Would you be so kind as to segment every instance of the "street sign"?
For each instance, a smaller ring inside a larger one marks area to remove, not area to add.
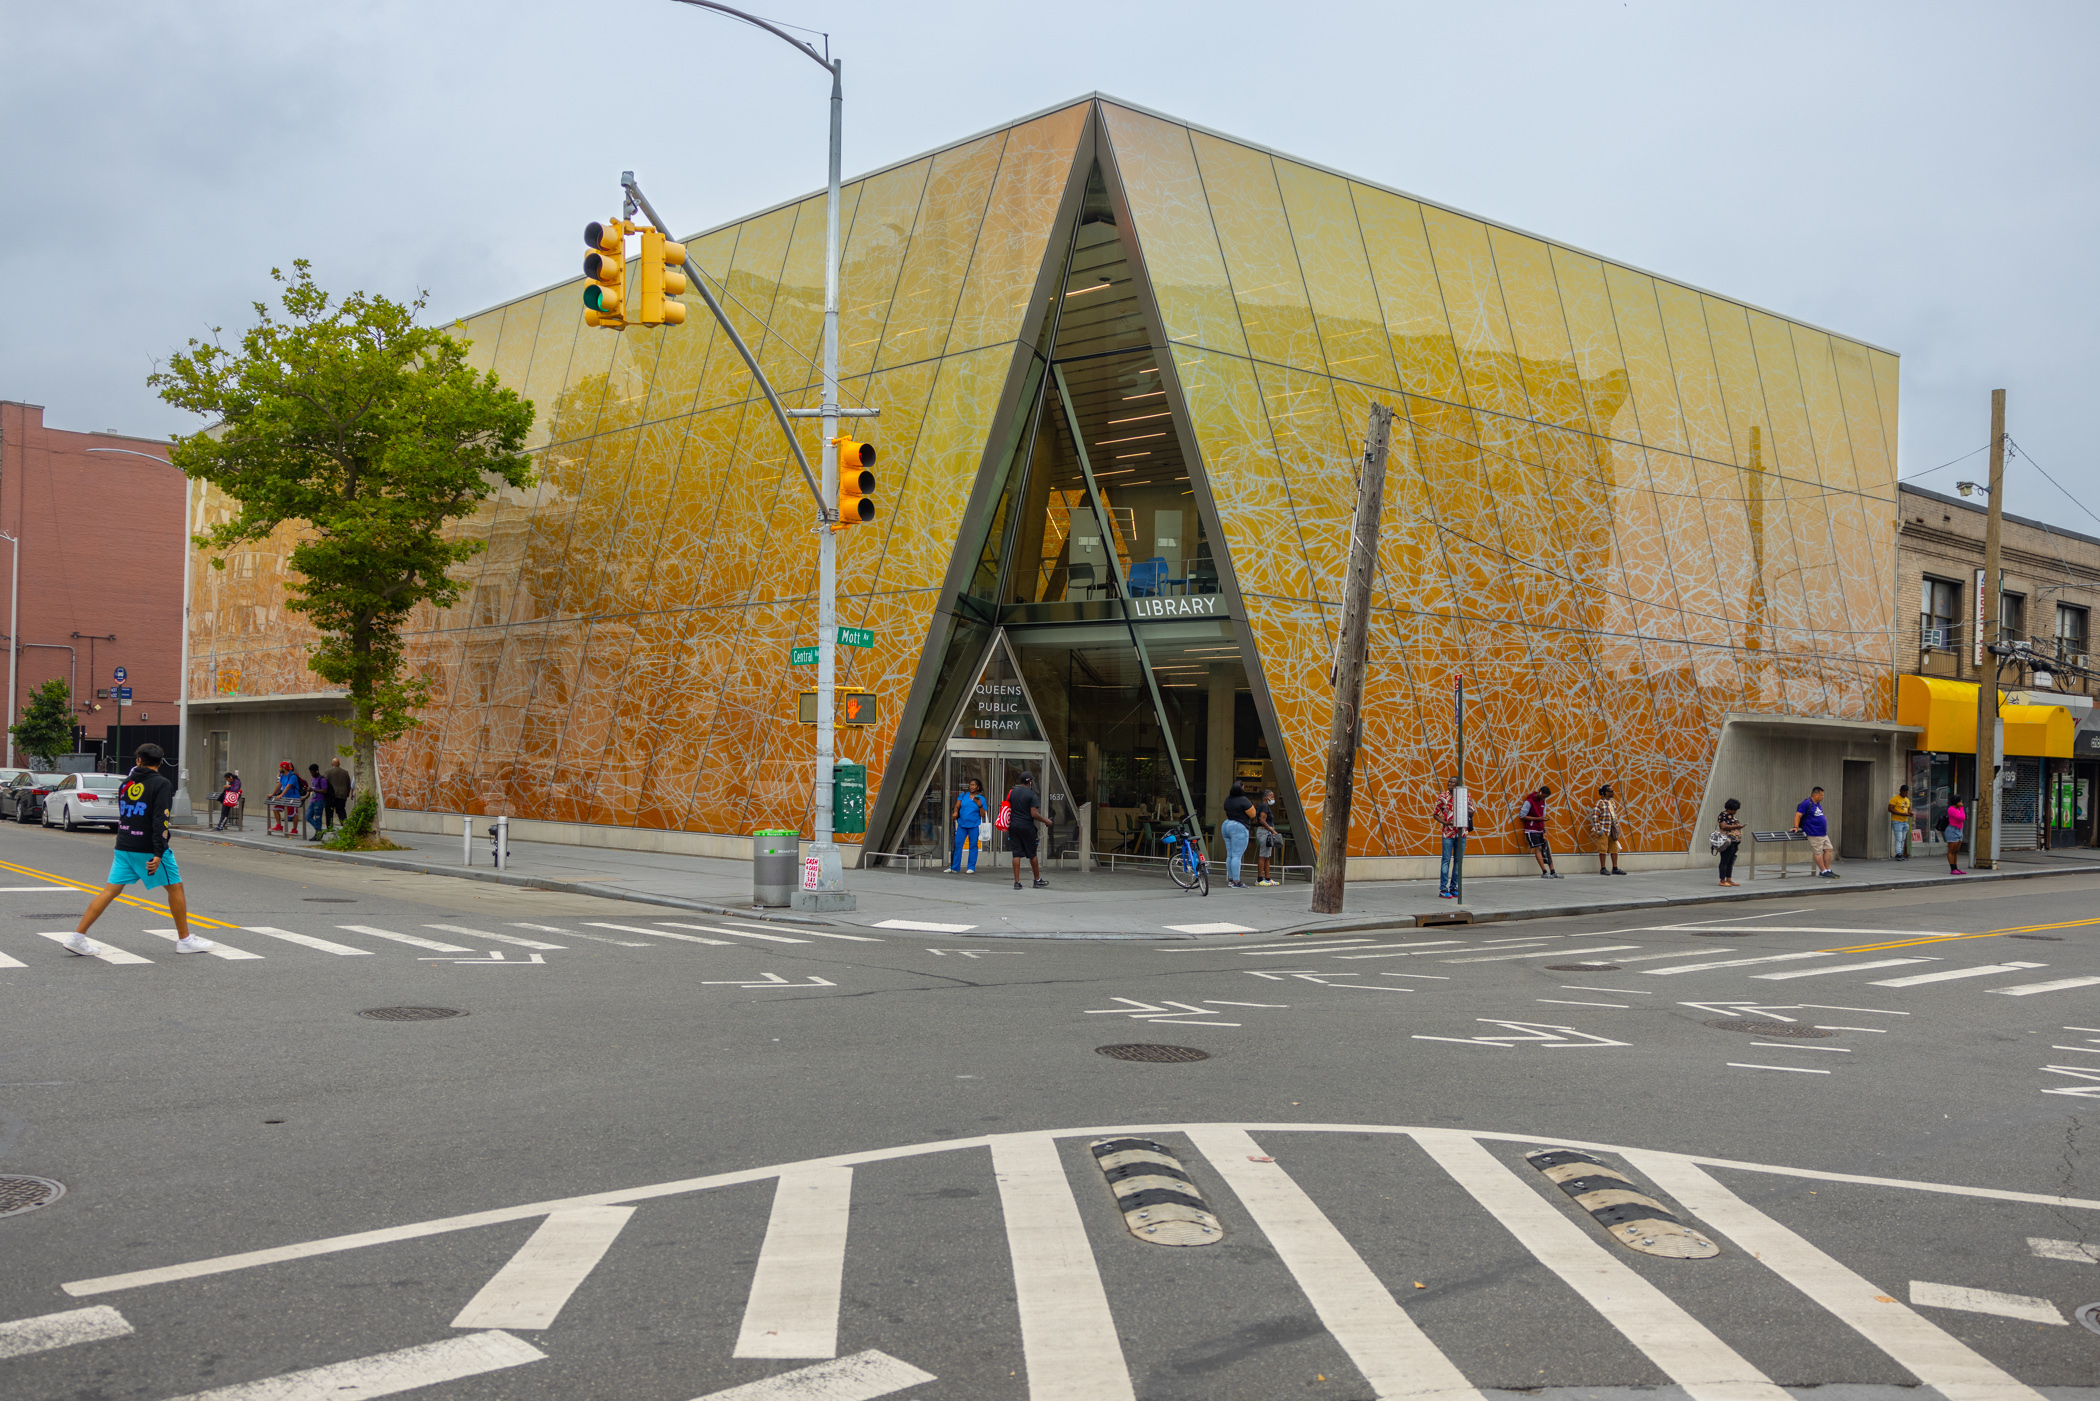
[[[836,631],[836,641],[840,645],[862,648],[871,648],[874,643],[874,632],[868,629],[839,626]]]
[[[121,702],[128,703],[132,698],[132,688],[126,685],[114,688],[115,697]]]
[[[818,648],[814,646],[807,647],[794,647],[791,652],[791,665],[797,666],[814,665],[818,663]]]
[[[126,668],[122,666],[116,666],[113,671],[113,678],[117,683],[122,683],[128,680],[128,673]]]

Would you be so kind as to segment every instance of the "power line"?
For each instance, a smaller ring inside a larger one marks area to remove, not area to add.
[[[1991,444],[1987,444],[1937,467],[1915,474],[1909,478],[1901,478],[1898,482],[1914,482],[1932,474],[1950,467],[1988,450]]]
[[[2096,516],[2092,510],[2055,480],[2033,457],[2017,444],[2008,433],[2007,443],[2019,457],[2023,458],[2089,517],[2100,523],[2100,516]]]

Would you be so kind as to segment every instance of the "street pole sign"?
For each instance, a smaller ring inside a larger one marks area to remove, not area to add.
[[[874,632],[869,629],[840,626],[836,631],[837,644],[859,648],[871,648],[874,644]]]
[[[116,666],[113,671],[113,678],[117,683],[122,683],[128,680],[128,669],[122,666]]]
[[[791,666],[812,666],[818,664],[818,648],[814,646],[794,647],[791,651]]]

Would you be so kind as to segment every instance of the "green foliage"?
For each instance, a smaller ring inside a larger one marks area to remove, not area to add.
[[[533,479],[524,443],[535,408],[490,373],[478,375],[465,363],[467,345],[439,329],[415,324],[427,297],[405,304],[359,292],[337,301],[314,283],[307,261],[298,260],[291,277],[271,270],[282,289],[282,319],[261,301],[238,351],[196,340],[149,381],[170,404],[216,420],[212,427],[175,440],[170,457],[179,470],[222,491],[239,508],[230,519],[193,538],[198,547],[221,552],[262,540],[290,522],[301,527],[290,551],[287,607],[308,617],[322,637],[308,660],[312,671],[350,692],[355,784],[376,821],[374,751],[414,727],[429,682],[405,674],[402,626],[417,606],[449,607],[467,587],[449,571],[484,548],[480,541],[454,538],[448,525],[470,514],[502,484],[524,489]]]
[[[70,707],[70,690],[65,680],[53,678],[32,692],[18,722],[9,729],[19,748],[51,765],[58,755],[72,751],[74,727]]]

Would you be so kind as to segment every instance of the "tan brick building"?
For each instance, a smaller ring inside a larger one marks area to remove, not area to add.
[[[74,718],[92,747],[117,718],[117,703],[97,695],[115,686],[114,668],[124,666],[134,699],[123,711],[125,750],[149,738],[171,748],[179,732],[180,669],[182,660],[185,480],[166,460],[167,442],[109,432],[78,432],[46,427],[42,406],[0,400],[0,533],[19,539],[19,596],[14,603],[15,692],[6,705],[9,724],[18,718],[28,695],[50,678],[66,680],[72,693]],[[11,547],[0,539],[0,572],[9,569]],[[7,613],[0,610],[0,632],[7,629]]]
[[[2001,848],[2100,843],[2094,798],[2100,787],[2100,684],[2088,674],[2094,666],[2093,626],[2100,609],[2100,538],[2009,512],[2003,517],[1999,640],[2024,643],[2057,666],[2007,665],[1997,680],[2008,706],[2063,707],[2073,723],[2068,754],[2021,754],[2009,740]],[[1974,686],[1996,670],[1996,657],[1978,653],[1978,585],[1983,568],[1987,510],[1982,494],[1970,499],[1904,484],[1899,491],[1897,610],[1898,673]],[[1951,786],[1966,796],[1975,792],[1973,720],[1962,751],[1934,748],[1935,736],[1919,735],[1911,761],[1911,780],[1921,814]],[[2061,741],[2024,747],[2061,748]]]

